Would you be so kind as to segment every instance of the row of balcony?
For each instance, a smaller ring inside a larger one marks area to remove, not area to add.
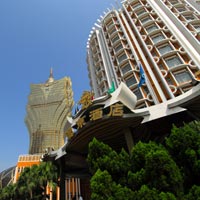
[[[200,31],[200,14],[196,11],[188,4],[181,0],[176,0],[172,1],[165,1],[165,3],[169,8],[176,18],[180,20],[187,29],[187,30],[191,32],[194,37],[195,37],[200,41],[199,35]]]

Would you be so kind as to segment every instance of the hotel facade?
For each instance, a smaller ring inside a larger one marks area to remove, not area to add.
[[[130,0],[122,2],[122,6],[118,9],[109,10],[97,20],[90,34],[87,45],[87,60],[91,87],[96,97],[104,96],[111,87],[113,80],[116,88],[123,82],[128,86],[137,97],[137,103],[136,108],[143,108],[162,103],[175,98],[187,92],[197,84],[199,80],[200,58],[200,13],[186,0]],[[143,68],[145,77],[145,85],[138,87],[140,79],[140,65]]]

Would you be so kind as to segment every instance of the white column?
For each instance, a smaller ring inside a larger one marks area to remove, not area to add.
[[[50,200],[54,199],[53,198],[53,189],[51,185],[50,190]]]
[[[79,179],[75,178],[75,182],[76,194],[76,199],[78,200],[78,184],[77,180]]]
[[[68,189],[67,184],[68,184],[68,180],[66,178],[65,183],[65,188],[66,192],[65,195],[65,199],[68,200],[67,193],[68,193]]]
[[[81,195],[80,186],[80,178],[78,178],[78,191],[79,197]]]
[[[68,192],[69,196],[69,200],[71,200],[71,196],[70,193],[71,195],[70,187],[71,179],[69,177],[68,182],[69,185],[68,186],[69,191]]]
[[[74,180],[74,178],[70,179],[72,180],[72,197],[76,196],[75,195]]]
[[[56,192],[57,190],[56,194],[57,196],[56,200],[60,200],[60,187],[57,187]]]

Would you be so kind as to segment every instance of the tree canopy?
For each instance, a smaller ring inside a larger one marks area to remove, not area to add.
[[[200,199],[200,123],[195,121],[180,127],[173,126],[171,133],[165,140],[164,144],[159,144],[150,140],[148,143],[138,142],[133,148],[130,155],[123,149],[118,153],[110,147],[94,138],[92,142],[89,144],[88,163],[92,174],[91,183],[91,192],[92,190],[91,200],[96,199],[103,199],[116,200],[120,199],[131,200],[173,200]]]
[[[56,186],[58,178],[58,174],[56,166],[54,165],[50,162],[42,162],[38,165],[34,165],[31,167],[26,167],[22,173],[21,173],[19,178],[15,184],[12,184],[4,188],[0,191],[0,200],[9,200],[7,199],[24,200],[29,199],[40,200],[43,198],[47,199],[46,198],[47,194],[46,193],[46,189],[47,185],[53,188]]]

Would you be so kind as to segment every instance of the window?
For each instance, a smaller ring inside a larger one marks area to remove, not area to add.
[[[126,64],[128,65],[123,66],[121,69],[123,75],[132,70],[131,66],[129,65],[131,64]]]
[[[176,7],[176,9],[180,12],[186,11],[186,8],[182,6],[180,7]]]
[[[96,69],[97,73],[98,72],[101,70],[101,66],[97,66]]]
[[[111,23],[110,21],[107,25],[108,30],[113,24],[112,20]]]
[[[137,83],[136,79],[133,77],[131,77],[126,80],[126,85],[129,87]]]
[[[139,89],[138,88],[134,90],[133,93],[137,96],[137,100],[144,98],[143,97]]]
[[[112,43],[117,42],[115,41],[119,40],[119,36],[118,35],[112,39]]]
[[[110,32],[109,30],[109,33],[110,35],[116,31],[116,29],[114,27],[113,30],[112,28]]]
[[[159,47],[158,48],[159,53],[162,55],[173,50],[174,49],[170,46],[172,45],[167,44],[167,45]]]
[[[143,9],[139,10],[137,13],[136,11],[137,16],[139,16],[144,13],[147,12]]]
[[[152,38],[154,44],[166,38],[161,34],[154,36]]]
[[[167,65],[169,68],[173,68],[175,66],[182,64],[182,62],[179,57],[169,57],[171,58],[166,58],[165,61]]]
[[[153,20],[149,17],[150,16],[146,17],[142,19],[141,20],[142,25],[143,24],[147,22]]]
[[[99,83],[103,80],[103,76],[101,76],[98,78],[99,82]]]
[[[123,54],[119,56],[118,59],[119,64],[120,63],[124,60],[128,58],[127,57],[126,54]]]
[[[141,6],[142,5],[138,3],[138,4],[133,5],[134,10],[135,9]]]
[[[123,48],[122,44],[118,45],[115,49],[116,54],[119,50]]]
[[[149,33],[153,31],[158,29],[159,28],[155,25],[153,25],[148,27],[147,26],[146,31]]]
[[[183,15],[184,17],[187,21],[191,21],[195,19],[194,15],[190,14],[187,14]]]
[[[170,3],[173,5],[177,4],[179,2],[176,0],[170,0]]]
[[[200,32],[200,24],[193,24],[193,27],[197,30],[195,31]]]
[[[192,80],[191,76],[188,71],[184,71],[179,73],[174,74],[175,77],[178,82],[179,83],[183,83],[188,82]]]

